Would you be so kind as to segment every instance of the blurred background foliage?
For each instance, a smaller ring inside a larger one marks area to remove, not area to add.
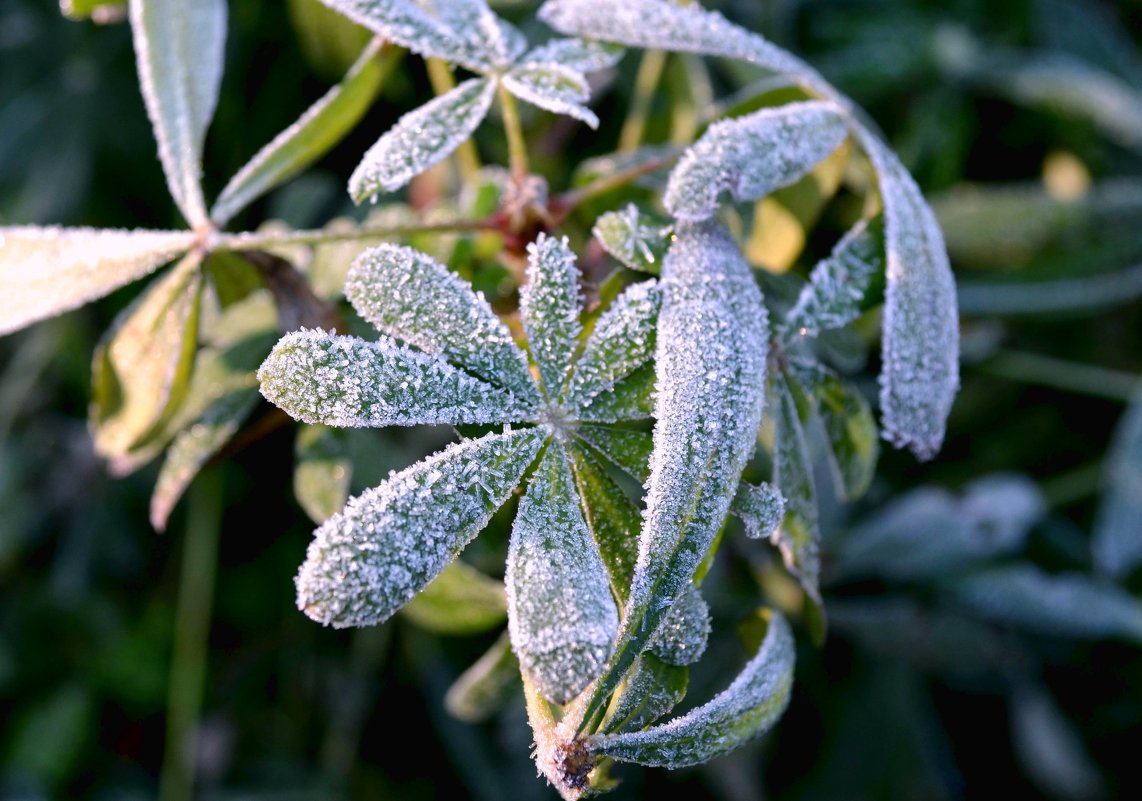
[[[675,773],[622,770],[618,799],[679,790],[714,799],[957,799],[1007,792],[1020,799],[1142,798],[1136,755],[1142,736],[1142,570],[1118,571],[1091,557],[1094,537],[1138,536],[1142,523],[1142,401],[1137,400],[1142,359],[1142,4],[1088,0],[729,0],[709,5],[807,58],[875,119],[937,207],[962,289],[964,379],[942,455],[928,465],[886,449],[869,494],[856,505],[838,506],[822,491],[829,638],[819,651],[803,636],[792,706],[770,736],[703,768]],[[503,712],[481,724],[462,723],[445,711],[444,695],[463,670],[494,643],[495,633],[438,637],[430,614],[402,616],[372,631],[324,631],[294,610],[292,580],[313,528],[293,493],[294,431],[250,432],[201,478],[163,536],[146,524],[154,466],[124,479],[112,478],[93,453],[85,422],[93,343],[139,287],[129,287],[99,303],[0,340],[0,799],[146,799],[188,784],[163,757],[169,717],[182,715],[197,733],[196,797],[211,799],[553,798],[533,772],[521,694],[508,692]],[[0,6],[0,223],[177,227],[138,90],[128,29],[64,20],[52,2],[7,0]],[[361,42],[308,1],[234,0],[221,102],[207,145],[205,185],[212,195],[243,162],[336,80]],[[535,167],[557,190],[571,183],[577,156],[607,154],[624,138],[662,144],[690,140],[724,96],[764,103],[755,76],[725,63],[629,55],[598,92],[599,133],[539,113],[527,119]],[[345,178],[376,136],[432,89],[422,63],[410,58],[388,78],[380,101],[351,136],[315,169],[257,204],[239,223],[278,219],[309,228],[343,215],[363,217],[344,194]],[[797,597],[764,545],[731,537],[704,588],[716,620],[711,655],[693,671],[689,699],[709,698],[742,660],[737,628],[762,598]],[[780,238],[782,208],[758,206],[750,256],[772,271],[801,273],[844,231],[857,195],[841,191],[824,203],[782,198],[798,219]],[[355,492],[441,446],[450,431],[353,431],[344,470]],[[510,510],[505,510],[465,557],[491,574],[501,569]],[[869,393],[875,388],[866,339],[856,335],[834,344]],[[454,192],[438,170],[409,189],[408,202],[423,209]],[[505,160],[501,132],[490,126],[476,140],[488,162]],[[505,274],[489,267],[475,276],[493,298]],[[509,19],[529,18],[530,3],[502,5]],[[207,671],[200,715],[193,671]],[[171,665],[177,639],[188,660]],[[581,238],[591,217],[570,222]],[[806,240],[797,225],[820,220]]]

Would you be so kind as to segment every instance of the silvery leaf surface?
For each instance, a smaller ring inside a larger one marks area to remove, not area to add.
[[[542,234],[528,246],[528,263],[525,283],[520,293],[520,315],[532,355],[536,363],[545,395],[551,401],[559,399],[581,332],[580,318],[581,305],[579,283],[580,273],[566,237],[557,238]]]

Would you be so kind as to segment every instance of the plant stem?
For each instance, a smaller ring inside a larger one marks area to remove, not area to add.
[[[512,176],[518,180],[525,178],[529,173],[529,165],[526,147],[516,102],[514,96],[500,85],[498,91],[504,125],[509,147],[509,160]]]
[[[553,199],[550,203],[550,213],[555,225],[561,223],[576,208],[591,200],[628,184],[640,177],[660,170],[677,158],[677,154],[670,154],[641,163],[601,178],[581,188],[569,191]]]
[[[396,238],[424,233],[448,233],[464,231],[502,231],[502,223],[496,216],[478,220],[458,220],[449,222],[379,227],[362,226],[351,230],[332,231],[322,230],[305,230],[286,233],[261,234],[257,233],[221,234],[212,245],[212,249],[218,251],[249,251],[291,245],[312,245],[350,241]]]
[[[636,149],[642,144],[656,88],[660,81],[666,64],[667,55],[664,51],[648,50],[643,54],[636,77],[630,110],[621,130],[619,141],[619,152],[630,152]]]
[[[208,469],[199,475],[190,489],[180,578],[175,637],[168,686],[166,741],[159,790],[159,801],[192,801],[194,787],[194,767],[197,757],[197,731],[204,686],[217,554],[222,514],[222,484],[217,469]]]
[[[473,179],[480,168],[480,159],[473,140],[469,138],[460,145],[455,152],[456,162],[462,181],[466,184]],[[436,58],[428,58],[426,62],[429,80],[436,95],[442,95],[456,88],[456,82],[453,73],[443,60]]]
[[[1068,361],[1049,356],[1010,350],[1001,350],[992,358],[978,365],[980,371],[1002,378],[1049,387],[1061,390],[1089,395],[1115,401],[1130,402],[1135,396],[1142,384],[1140,377],[1129,373],[1096,366]]]

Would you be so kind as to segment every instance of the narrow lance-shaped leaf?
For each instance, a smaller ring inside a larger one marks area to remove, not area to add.
[[[521,32],[494,13],[485,0],[417,0],[418,4],[438,15],[462,44],[462,50],[445,60],[462,64],[469,60],[473,65],[502,69],[515,62],[526,50],[527,40]]]
[[[376,97],[386,76],[402,52],[392,48],[382,54],[382,43],[375,41],[365,48],[342,82],[332,88],[315,103],[292,125],[283,131],[253,157],[228,183],[211,210],[211,216],[217,226],[223,226],[236,214],[265,192],[282,183],[314,162],[340,141],[361,119]]]
[[[705,220],[716,212],[722,191],[739,201],[756,200],[779,188],[797,181],[843,142],[847,134],[846,122],[838,107],[830,102],[807,101],[761,110],[747,116],[715,123],[684,155],[672,173],[663,200],[665,207],[676,217],[683,220]]]
[[[519,663],[511,649],[510,639],[506,632],[483,655],[454,682],[445,695],[444,706],[450,714],[463,721],[473,723],[486,721],[502,708],[513,694],[518,693],[520,681]]]
[[[193,245],[195,237],[191,232],[106,230],[86,228],[13,227],[0,229],[0,294],[5,300],[0,306],[0,336],[45,318],[71,310],[152,272]]]
[[[601,392],[584,408],[578,413],[581,422],[609,423],[650,419],[653,414],[656,378],[654,363],[648,362],[617,382],[609,392]]]
[[[519,506],[510,542],[506,580],[508,594],[509,628],[513,647],[524,670],[544,696],[560,704],[566,703],[598,676],[610,654],[618,625],[618,611],[609,590],[607,573],[581,513],[580,504],[565,451],[558,442],[552,441]]]
[[[590,88],[584,75],[570,67],[553,63],[539,64],[523,64],[513,68],[502,77],[502,85],[513,94],[527,102],[554,113],[573,117],[582,121],[592,128],[597,128],[599,124],[598,116],[583,105],[590,98]]]
[[[350,268],[345,290],[355,309],[379,330],[429,353],[439,353],[485,380],[507,388],[525,400],[538,402],[539,398],[525,355],[515,343],[506,325],[495,315],[487,301],[467,283],[430,257],[411,248],[392,245],[383,245],[363,252]]]
[[[814,603],[821,604],[818,588],[819,568],[819,536],[816,494],[812,475],[813,467],[792,388],[784,376],[774,376],[775,412],[774,472],[775,482],[785,499],[785,515],[780,527],[772,533],[771,540],[781,553],[786,566],[798,579]]]
[[[359,203],[383,191],[395,191],[409,182],[412,178],[445,159],[473,133],[488,113],[495,93],[495,83],[478,77],[465,82],[404,116],[369,149],[349,179],[349,191],[355,202]]]
[[[532,355],[538,367],[544,391],[549,400],[559,399],[581,331],[580,321],[579,270],[566,238],[560,239],[541,234],[538,239],[528,246],[527,282],[521,290],[520,313]]]
[[[598,218],[592,231],[593,235],[608,253],[629,269],[657,274],[661,271],[661,264],[669,245],[670,226],[659,224],[651,217],[643,214],[635,204],[629,204],[623,210],[605,213]]]
[[[528,420],[534,415],[534,408],[506,390],[487,383],[449,364],[442,356],[426,354],[398,344],[386,336],[372,343],[355,337],[328,334],[319,330],[300,330],[284,336],[257,372],[263,395],[299,421],[341,427],[381,427],[393,425],[488,423]]]
[[[208,218],[200,184],[202,150],[206,132],[215,109],[222,75],[226,33],[226,0],[130,0],[129,9],[140,84],[148,114],[159,146],[159,155],[171,194],[187,221],[194,227],[207,223]]]
[[[1106,463],[1103,494],[1097,513],[1094,532],[1093,553],[1096,565],[1106,575],[1117,578],[1125,576],[1142,561],[1142,482],[1142,392],[1128,408],[1117,428],[1110,456]]]
[[[794,642],[788,625],[780,615],[773,614],[759,651],[727,689],[705,704],[674,720],[642,731],[600,735],[589,739],[588,746],[592,753],[620,760],[674,769],[700,764],[734,749],[768,729],[785,710],[791,693],[794,663]]]
[[[742,482],[739,487],[730,510],[742,520],[746,535],[752,539],[771,538],[785,517],[785,499],[779,490],[771,484],[764,484],[756,486]]]
[[[637,731],[644,728],[672,710],[685,697],[690,671],[685,667],[671,664],[649,653],[644,653],[617,692],[617,700],[603,726],[603,732]]]
[[[460,560],[456,560],[450,564],[401,610],[402,616],[424,629],[446,635],[468,635],[480,633],[501,625],[506,618],[507,609],[504,585]]]
[[[376,487],[350,500],[345,509],[318,528],[296,580],[298,608],[316,621],[337,627],[362,626],[383,622],[425,587],[489,521],[497,508],[505,502],[537,454],[545,436],[535,428],[463,441],[394,475]]]
[[[520,61],[525,64],[557,64],[582,73],[589,73],[609,68],[616,65],[622,58],[625,50],[621,47],[594,40],[575,38],[558,38],[550,41],[528,52]]]
[[[685,587],[671,606],[648,646],[649,652],[673,665],[690,665],[697,661],[705,650],[710,631],[710,610],[697,588],[692,584]]]

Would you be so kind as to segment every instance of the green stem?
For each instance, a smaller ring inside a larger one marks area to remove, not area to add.
[[[1002,350],[989,360],[978,365],[979,371],[1002,378],[1123,402],[1131,402],[1142,385],[1140,377],[1129,373],[1091,365],[1067,361],[1053,357],[1018,351]]]
[[[648,50],[643,54],[636,77],[630,109],[620,133],[619,152],[630,152],[636,149],[642,144],[653,101],[655,90],[661,79],[667,60],[667,55],[664,51]]]
[[[430,83],[436,96],[443,95],[456,88],[457,84],[450,68],[442,59],[430,58],[425,60]],[[456,163],[463,182],[467,183],[474,179],[480,168],[480,159],[473,140],[469,138],[460,145],[455,152]]]
[[[525,141],[519,116],[518,109],[514,96],[500,84],[498,91],[504,125],[509,147],[509,161],[512,174],[517,180],[525,178],[529,173],[529,165]]]
[[[158,795],[159,801],[192,801],[194,787],[194,766],[197,756],[197,729],[204,689],[216,565],[222,513],[222,484],[218,471],[211,469],[201,473],[190,489],[187,522],[184,537],[174,644],[168,686],[166,741]]]
[[[221,234],[209,245],[212,251],[247,251],[294,245],[312,245],[350,241],[397,238],[425,233],[449,233],[469,231],[502,231],[502,224],[495,216],[478,220],[459,220],[448,222],[377,227],[363,226],[349,230],[332,231],[326,230],[307,230],[265,234],[257,233]]]

